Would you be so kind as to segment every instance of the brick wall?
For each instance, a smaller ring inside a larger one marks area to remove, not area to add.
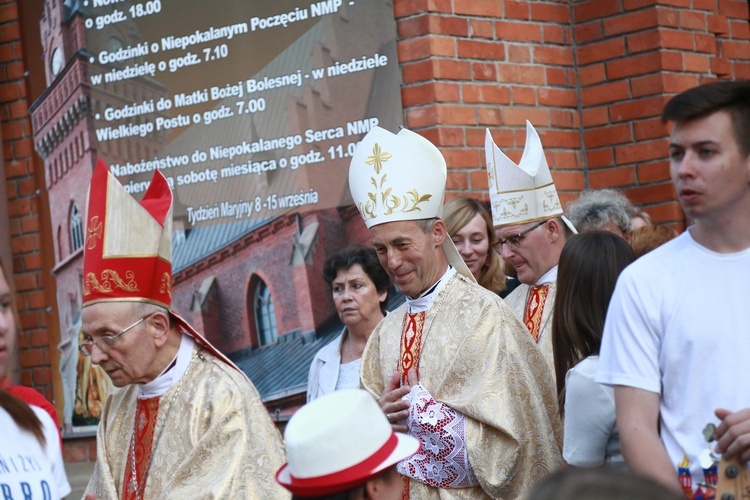
[[[14,281],[21,328],[18,335],[20,354],[20,383],[35,387],[50,400],[54,399],[52,372],[57,366],[59,355],[48,346],[57,342],[57,330],[52,326],[56,323],[54,314],[47,311],[47,307],[54,304],[54,283],[49,273],[54,256],[41,251],[50,243],[48,216],[43,200],[37,196],[37,189],[44,187],[36,175],[37,165],[33,150],[33,144],[26,91],[24,52],[21,42],[18,9],[15,1],[0,2],[0,134],[2,135],[11,245],[13,256]]]
[[[683,216],[669,179],[666,138],[669,133],[657,116],[670,95],[714,78],[750,78],[750,42],[747,0],[394,0],[394,9],[398,22],[398,48],[404,82],[402,92],[407,126],[417,130],[441,147],[449,166],[448,196],[465,193],[487,199],[483,149],[485,127],[489,127],[496,142],[513,160],[518,160],[524,144],[524,119],[529,119],[539,131],[563,204],[575,198],[582,188],[618,187],[636,203],[644,205],[655,221],[683,227]]]
[[[588,0],[574,2],[573,17],[581,101],[581,117],[589,185],[593,188],[621,187],[634,202],[648,205],[648,210],[656,222],[682,222],[683,216],[670,181],[666,142],[667,128],[659,119],[661,109],[671,95],[712,79],[750,77],[750,52],[748,14],[748,3],[744,0],[675,0],[657,2],[653,0]]]
[[[407,126],[416,129],[441,147],[449,166],[448,197],[469,191],[471,195],[486,199],[488,186],[484,156],[485,128],[489,127],[497,145],[514,160],[519,160],[525,141],[525,120],[530,120],[540,133],[556,183],[564,200],[574,198],[574,194],[586,187],[580,141],[577,83],[570,7],[567,2],[492,1],[484,0],[396,0],[394,4],[399,36],[398,48],[404,83],[402,94]]]

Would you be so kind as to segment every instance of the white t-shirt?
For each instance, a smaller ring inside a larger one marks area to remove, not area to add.
[[[750,392],[745,387],[750,359],[750,249],[731,254],[719,254],[699,245],[686,230],[682,235],[640,258],[622,272],[608,310],[596,380],[603,383],[634,387],[660,394],[661,438],[675,467],[683,460],[683,451],[690,463],[693,486],[704,479],[699,462],[699,454],[708,448],[701,432],[709,422],[719,425],[713,411],[719,406],[734,411],[750,407]]]
[[[620,448],[619,434],[616,424],[614,389],[610,386],[597,383],[594,379],[599,361],[599,356],[589,356],[569,370],[566,376],[565,394],[564,435],[563,457],[567,463],[580,467],[595,467],[605,464],[612,465],[625,463]]]
[[[19,428],[13,419],[4,409],[0,408],[0,498],[61,499],[72,491],[65,474],[57,428],[51,417],[42,409],[30,406],[42,424],[46,443],[44,448],[32,433]]]

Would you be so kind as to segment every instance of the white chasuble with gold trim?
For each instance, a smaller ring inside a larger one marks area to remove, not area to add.
[[[454,273],[442,288],[425,314],[418,367],[420,383],[415,397],[434,410],[432,400],[459,415],[461,429],[456,430],[466,441],[460,445],[468,452],[469,474],[463,478],[456,475],[455,485],[478,483],[477,487],[437,488],[413,479],[409,480],[410,499],[471,499],[488,498],[511,499],[524,497],[536,482],[561,465],[562,426],[559,418],[553,377],[526,328],[498,296]],[[361,368],[361,386],[379,398],[401,362],[401,340],[407,305],[403,305],[381,321],[374,331],[364,351]],[[426,436],[421,435],[423,450],[435,450],[439,455],[440,443],[434,440],[425,443]]]

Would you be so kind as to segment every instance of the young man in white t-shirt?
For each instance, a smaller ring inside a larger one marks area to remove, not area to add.
[[[604,331],[597,381],[615,386],[617,419],[625,461],[632,470],[651,476],[676,490],[689,494],[702,481],[714,482],[713,471],[701,467],[700,458],[709,449],[701,432],[708,423],[716,424],[717,451],[728,458],[740,456],[742,461],[750,461],[750,392],[744,387],[750,355],[750,304],[747,299],[750,282],[750,81],[723,81],[702,85],[675,96],[665,107],[661,120],[674,122],[669,147],[672,178],[684,212],[694,223],[685,233],[636,261],[621,274],[611,302]]]

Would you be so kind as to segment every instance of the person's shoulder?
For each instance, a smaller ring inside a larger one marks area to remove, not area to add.
[[[599,362],[599,356],[594,355],[585,358],[578,363],[570,369],[570,372],[584,376],[593,379],[596,374],[597,369]]]
[[[638,258],[622,272],[622,276],[637,279],[652,279],[659,280],[673,273],[665,272],[676,268],[678,269],[684,267],[687,253],[694,249],[694,242],[686,231],[677,237]]]
[[[44,410],[55,422],[57,419],[57,414],[56,409],[52,403],[45,398],[41,393],[32,388],[24,386],[12,386],[7,389],[11,394],[25,402],[32,407],[38,407]]]
[[[235,365],[227,363],[207,351],[201,349],[193,362],[202,362],[202,372],[200,378],[211,392],[218,395],[222,392],[241,392],[246,395],[248,391],[257,395],[257,390],[247,376]]]
[[[48,450],[53,449],[60,446],[59,435],[60,431],[57,423],[46,410],[38,406],[31,404],[29,406],[37,417],[42,425],[42,431],[46,441],[45,446]]]
[[[457,273],[454,280],[447,285],[454,287],[453,293],[457,293],[464,296],[470,297],[475,300],[479,300],[488,303],[500,303],[502,300],[498,294],[492,292],[475,282],[471,281],[467,278]]]
[[[332,355],[334,358],[339,351],[344,333],[344,330],[342,333],[338,335],[332,340],[319,349],[315,354],[314,359],[325,360],[323,361],[330,359]]]
[[[500,296],[490,291],[478,284],[470,281],[463,276],[457,275],[457,279],[452,281],[448,286],[451,286],[445,299],[451,307],[463,308],[479,312],[475,315],[476,321],[484,321],[489,317],[495,317],[499,321],[509,315],[515,316],[512,310]]]

